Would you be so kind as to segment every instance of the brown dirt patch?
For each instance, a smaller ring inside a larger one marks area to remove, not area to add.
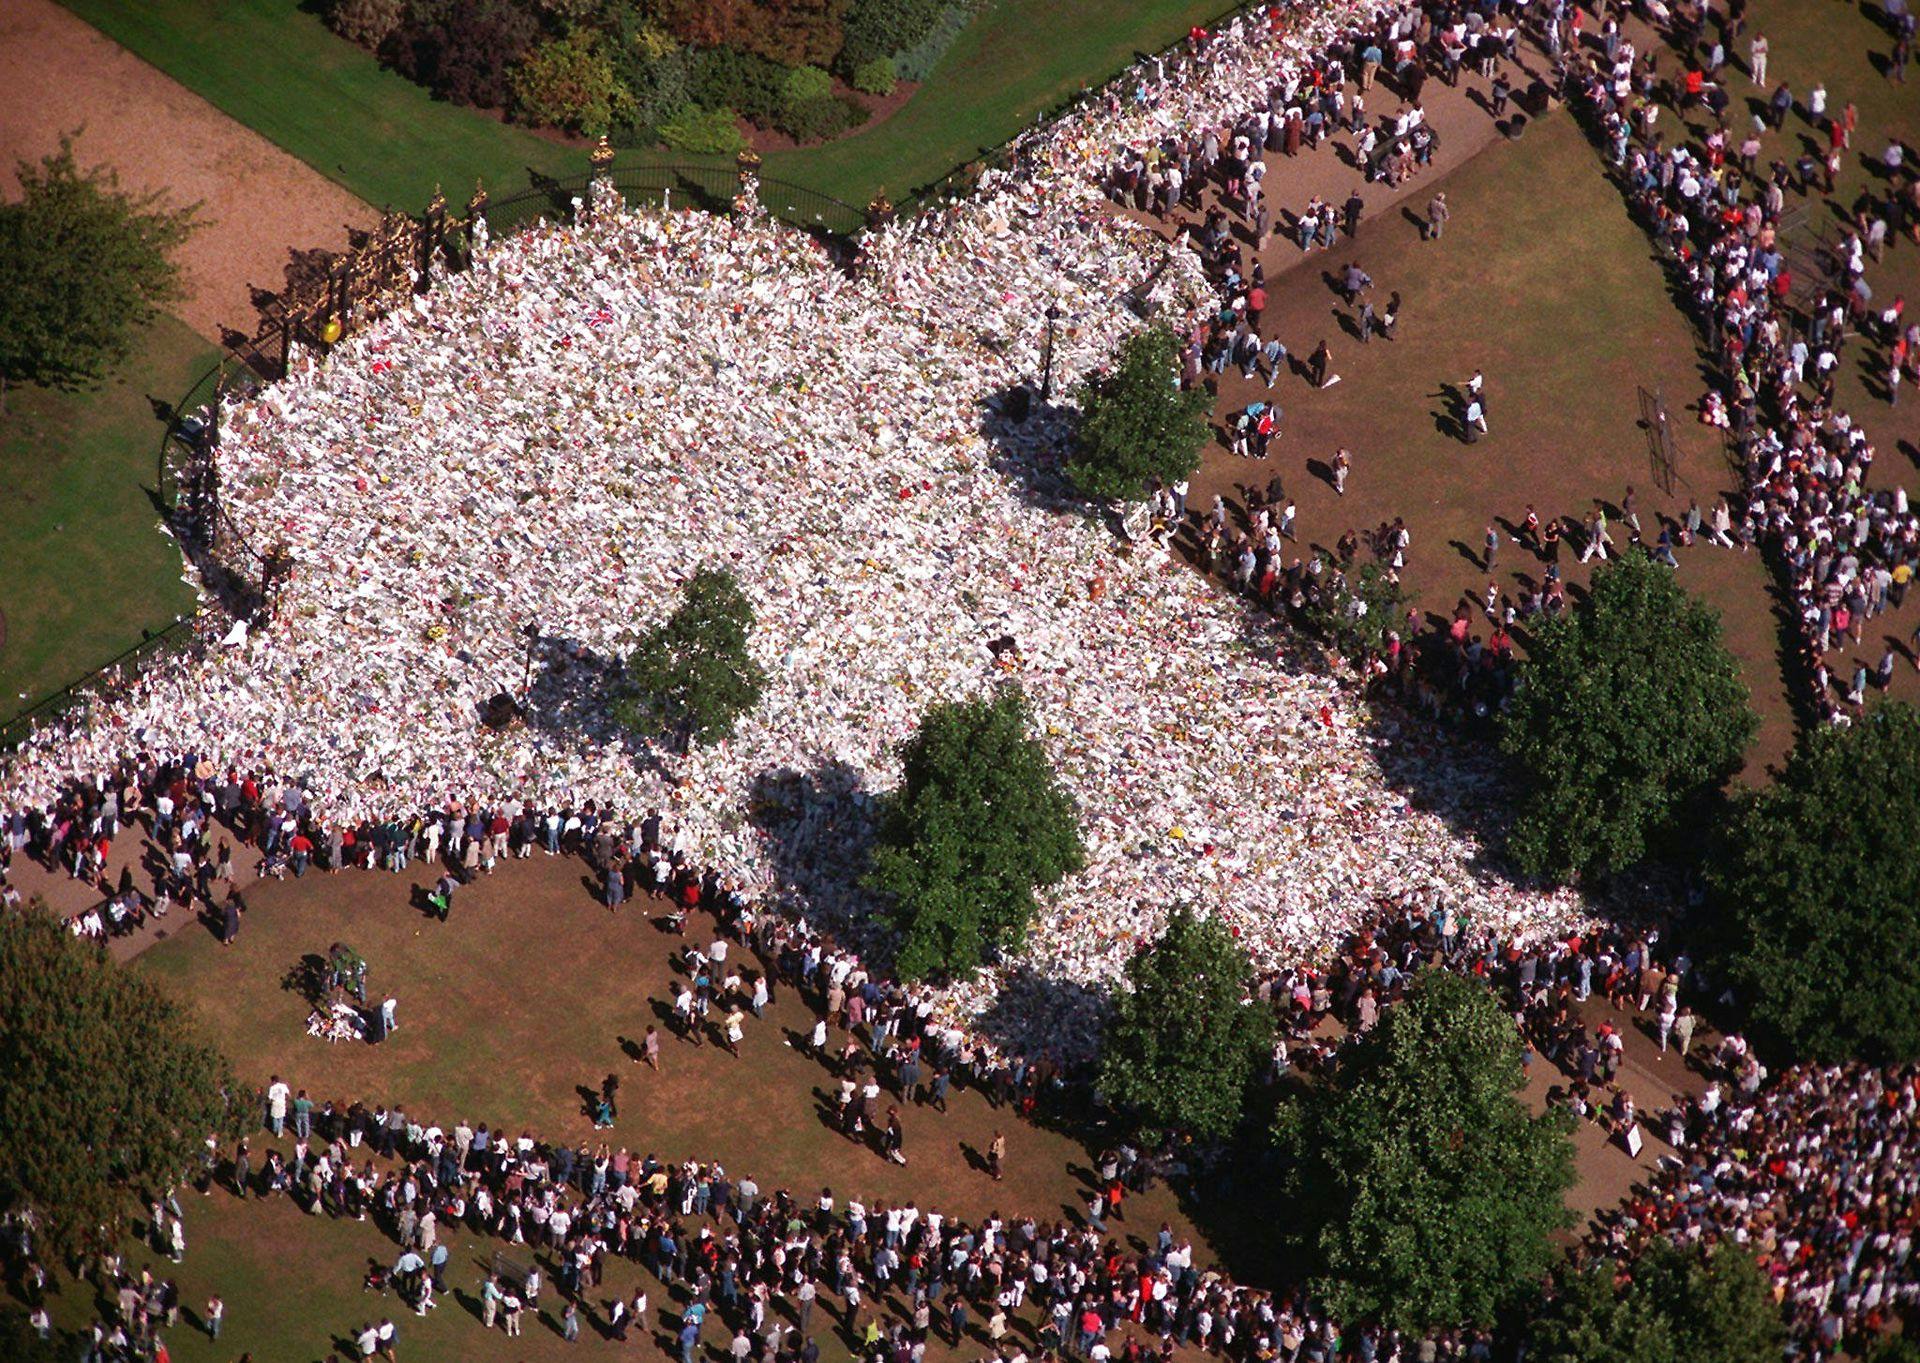
[[[8,92],[6,117],[0,119],[0,194],[18,194],[14,165],[54,151],[61,134],[80,130],[74,142],[81,165],[110,165],[130,190],[164,190],[176,203],[200,202],[203,226],[179,252],[187,295],[174,311],[200,334],[218,341],[223,324],[252,333],[255,316],[248,287],[279,288],[290,248],[341,247],[343,224],[370,226],[378,217],[367,205],[48,0],[11,0],[0,8],[0,87]]]

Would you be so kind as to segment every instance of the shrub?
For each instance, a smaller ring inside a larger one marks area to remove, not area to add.
[[[724,106],[714,107],[688,104],[675,111],[658,125],[659,140],[674,150],[697,154],[734,155],[746,147],[746,140],[738,130],[736,111]]]
[[[526,57],[540,36],[539,22],[530,11],[507,0],[417,0],[381,45],[380,56],[391,68],[453,103],[488,108],[505,107],[512,92],[513,69]]]
[[[1727,964],[1730,978],[1763,1038],[1783,1044],[1796,1057],[1832,1064],[1856,1057],[1882,1064],[1920,1057],[1920,862],[1913,855],[1913,826],[1920,803],[1920,711],[1903,702],[1881,701],[1847,729],[1824,727],[1803,737],[1772,784],[1740,799],[1719,852],[1705,861],[1715,914],[1730,936]]]
[[[1084,864],[1074,800],[1059,784],[1044,744],[1030,734],[1031,717],[1020,689],[1011,686],[988,698],[936,704],[925,713],[914,736],[900,747],[902,784],[881,798],[868,884],[887,898],[889,916],[900,934],[896,966],[904,978],[970,978],[994,953],[1019,943],[1036,909],[1035,889],[1054,885]]]
[[[854,70],[851,81],[855,89],[871,95],[884,96],[891,93],[896,83],[895,65],[890,57],[880,56],[862,64]]]
[[[699,48],[727,46],[759,55],[786,67],[827,64],[843,46],[842,17],[848,0],[655,0],[654,12],[661,25],[683,41]]]
[[[1319,1270],[1312,1287],[1329,1308],[1348,1318],[1374,1320],[1404,1331],[1489,1322],[1531,1296],[1559,1254],[1553,1235],[1575,1222],[1562,1200],[1574,1181],[1572,1119],[1562,1110],[1535,1114],[1526,1100],[1521,1038],[1501,999],[1483,981],[1431,968],[1419,974],[1406,1000],[1382,1011],[1377,1027],[1344,1048],[1332,1079],[1279,1106],[1275,1134],[1284,1157],[1285,1234],[1306,1264]]]
[[[711,109],[725,106],[760,126],[771,126],[783,108],[787,69],[763,57],[726,46],[699,51],[693,58],[690,73],[691,101]]]
[[[329,27],[347,40],[370,50],[376,50],[401,23],[407,10],[404,0],[334,0],[327,8],[326,21]]]
[[[1641,552],[1629,552],[1601,567],[1572,614],[1547,620],[1535,630],[1522,685],[1500,721],[1501,744],[1522,770],[1524,799],[1508,839],[1509,852],[1524,872],[1563,879],[1616,873],[1646,857],[1649,847],[1684,847],[1697,833],[1701,813],[1736,768],[1757,726],[1738,663],[1725,644],[1719,612],[1688,595],[1671,571]]]
[[[848,97],[830,96],[809,101],[783,109],[776,126],[799,142],[822,141],[841,135],[865,120],[868,115],[864,106]]]
[[[591,135],[605,132],[629,114],[632,99],[616,74],[612,60],[596,31],[580,28],[562,38],[549,40],[535,49],[513,73],[512,84],[515,113],[528,122],[563,128]]]
[[[788,72],[783,83],[783,106],[796,107],[812,101],[828,98],[832,95],[832,78],[825,69],[814,66],[802,66]]]
[[[1201,450],[1210,434],[1205,417],[1211,401],[1203,389],[1184,391],[1177,386],[1181,343],[1169,328],[1161,324],[1123,340],[1107,372],[1088,376],[1076,394],[1081,411],[1074,452],[1064,471],[1081,494],[1095,500],[1137,500],[1145,497],[1149,480],[1171,483],[1189,476],[1199,466]]]
[[[912,48],[927,38],[941,21],[948,6],[947,0],[851,0],[843,25],[844,39],[836,65],[844,73],[851,73],[873,60]]]
[[[159,192],[137,195],[123,191],[111,169],[77,167],[70,140],[63,138],[59,150],[36,165],[22,161],[16,168],[22,198],[0,206],[0,378],[72,387],[97,381],[128,352],[132,336],[163,306],[180,296],[179,270],[171,254],[194,231],[196,207],[168,208]]]
[[[951,4],[941,13],[933,28],[918,43],[892,54],[898,79],[911,82],[924,81],[974,16],[974,6],[963,2]]]
[[[757,706],[767,683],[766,673],[748,652],[756,613],[730,570],[705,567],[693,573],[673,614],[645,635],[627,660],[622,686],[612,705],[612,715],[622,726],[643,734],[665,725],[684,752],[693,742],[708,743],[731,736],[739,718]]]
[[[646,144],[657,140],[659,127],[675,112],[691,102],[691,85],[689,73],[689,53],[675,47],[656,59],[638,59],[630,61],[621,74],[630,97],[624,118],[617,121],[613,133],[615,139],[626,145]]]

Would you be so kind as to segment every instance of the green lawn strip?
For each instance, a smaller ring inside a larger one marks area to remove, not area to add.
[[[118,0],[73,0],[70,10],[225,112],[372,204],[419,212],[438,181],[459,204],[480,176],[495,194],[525,187],[529,167],[548,177],[579,173],[587,168],[582,152],[474,112],[436,101],[423,89],[382,68],[371,55],[338,37],[296,0],[150,0],[134,6]]]
[[[525,187],[529,169],[550,177],[585,171],[584,150],[437,100],[334,34],[299,0],[149,0],[134,6],[115,0],[64,0],[73,12],[229,114],[373,205],[419,211],[437,181],[458,205],[479,176],[496,196]],[[864,133],[821,147],[773,154],[766,172],[860,206],[883,186],[897,198],[1010,137],[1031,119],[1086,84],[1106,80],[1141,51],[1159,49],[1223,9],[1226,0],[1146,0],[1120,7],[1093,0],[1000,0],[964,32],[920,92],[892,118]],[[695,160],[674,153],[626,151],[620,166]]]
[[[921,90],[896,115],[872,129],[819,147],[773,154],[767,158],[767,172],[859,205],[882,189],[896,199],[1010,139],[1031,121],[1085,85],[1102,83],[1141,53],[1161,49],[1227,8],[1225,0],[1139,0],[1123,6],[1096,0],[1000,0],[963,33]]]
[[[217,351],[182,323],[164,315],[145,331],[129,360],[98,390],[68,393],[34,388],[11,388],[0,416],[0,486],[5,488],[5,513],[0,515],[0,578],[5,580],[6,638],[0,646],[0,718],[12,714],[140,641],[142,629],[157,630],[193,607],[193,593],[180,580],[181,562],[176,543],[157,529],[158,514],[150,497],[162,429],[150,398],[172,404],[217,359]]]

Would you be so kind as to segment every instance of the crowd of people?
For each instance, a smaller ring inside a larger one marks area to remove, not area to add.
[[[236,641],[209,619],[199,647],[160,663],[80,723],[45,727],[8,763],[5,800],[85,865],[95,810],[130,769],[181,787],[183,825],[216,787],[254,781],[315,849],[416,821],[545,819],[561,811],[666,809],[692,856],[752,897],[796,905],[876,946],[852,866],[904,740],[928,705],[1017,680],[1081,815],[1088,867],[1050,898],[1019,959],[949,999],[956,1018],[981,1012],[1002,977],[1102,982],[1156,934],[1167,903],[1195,898],[1226,918],[1262,964],[1288,960],[1351,929],[1376,896],[1429,887],[1519,931],[1556,928],[1583,912],[1576,896],[1521,889],[1489,870],[1461,814],[1494,794],[1492,766],[1440,743],[1424,750],[1435,769],[1420,802],[1382,776],[1378,729],[1331,678],[1285,664],[1287,638],[1149,547],[1128,555],[1054,495],[1067,417],[1050,406],[1014,423],[995,400],[1038,371],[1046,305],[1063,313],[1051,363],[1063,389],[1139,322],[1122,302],[1150,275],[1153,303],[1174,319],[1214,306],[1192,258],[1111,212],[1102,188],[1117,148],[1152,141],[1172,121],[1228,123],[1357,28],[1375,32],[1375,5],[1303,7],[1277,26],[1243,19],[1140,99],[1099,99],[1022,146],[969,200],[864,238],[862,269],[846,274],[808,238],[747,214],[629,212],[597,195],[577,218],[491,243],[477,263],[258,395],[228,403],[218,450],[228,517],[293,563],[265,626]],[[771,682],[732,740],[681,756],[619,731],[605,705],[617,661],[701,561],[732,566],[759,614],[751,645]],[[482,732],[486,700],[532,673],[524,724]],[[1094,1043],[1092,1009],[1027,1022],[1080,1055]],[[182,829],[175,884],[196,874],[193,839]],[[1084,994],[1030,989],[1032,1003]]]
[[[1865,704],[1870,685],[1885,690],[1896,668],[1894,649],[1880,645],[1873,668],[1858,660],[1843,678],[1833,677],[1825,660],[1830,649],[1861,645],[1865,622],[1899,605],[1920,562],[1920,524],[1903,485],[1871,482],[1876,450],[1864,427],[1838,405],[1837,387],[1842,356],[1872,346],[1903,350],[1883,379],[1891,399],[1913,348],[1900,299],[1876,309],[1864,272],[1903,233],[1920,232],[1920,180],[1893,139],[1879,178],[1862,191],[1825,256],[1826,280],[1796,280],[1782,226],[1792,195],[1833,191],[1832,169],[1823,183],[1779,159],[1763,167],[1761,133],[1798,114],[1831,149],[1834,169],[1858,132],[1852,106],[1829,109],[1824,85],[1804,103],[1783,83],[1775,87],[1755,133],[1728,127],[1724,61],[1743,33],[1737,18],[1688,9],[1661,34],[1680,50],[1683,70],[1676,79],[1661,76],[1656,51],[1641,52],[1623,35],[1598,53],[1581,53],[1566,73],[1567,91],[1597,126],[1636,211],[1664,251],[1715,353],[1721,375],[1700,403],[1700,418],[1729,432],[1745,465],[1745,510],[1733,537],[1773,553],[1797,611],[1802,699],[1818,718],[1843,724]],[[1705,136],[1667,141],[1657,115],[1663,106],[1707,119]],[[1765,38],[1748,35],[1759,44],[1748,70],[1765,95]],[[1728,542],[1727,527],[1716,522],[1718,540]]]
[[[1438,22],[1418,5],[1371,1],[1245,15],[1179,60],[1158,59],[1034,135],[964,203],[871,233],[853,273],[759,215],[628,212],[601,187],[573,220],[488,244],[475,267],[220,417],[229,515],[293,562],[266,627],[238,640],[215,626],[85,717],[39,731],[6,766],[1,860],[26,855],[101,886],[107,902],[76,930],[103,934],[173,906],[240,930],[230,838],[254,848],[274,875],[434,868],[443,911],[502,858],[574,852],[593,863],[610,904],[642,892],[706,910],[850,1035],[864,1028],[870,1076],[843,1051],[842,1121],[892,1156],[903,1148],[880,1078],[905,1101],[967,1083],[1031,1109],[1094,1049],[1096,1015],[1034,982],[1111,980],[1175,899],[1200,900],[1247,945],[1285,1036],[1275,1065],[1332,1063],[1327,1014],[1364,1034],[1426,960],[1484,975],[1508,989],[1528,1038],[1568,1075],[1568,1106],[1625,1132],[1638,1118],[1613,1079],[1625,1031],[1576,1015],[1593,990],[1655,1018],[1661,1043],[1691,1044],[1690,963],[1627,928],[1593,932],[1577,898],[1522,890],[1488,872],[1456,814],[1494,785],[1470,756],[1406,729],[1377,730],[1330,680],[1287,666],[1285,634],[1225,603],[1148,542],[1118,555],[1105,533],[1057,512],[1064,415],[1046,406],[1016,423],[998,400],[1039,369],[1042,309],[1064,314],[1049,360],[1066,385],[1135,324],[1120,300],[1140,294],[1205,337],[1227,296],[1230,361],[1278,366],[1258,328],[1260,276],[1223,234],[1169,250],[1109,211],[1107,197],[1166,212],[1211,182],[1266,236],[1260,156],[1362,121],[1383,69],[1407,102],[1389,123],[1413,154],[1420,80],[1512,51],[1511,20]],[[813,1363],[812,1304],[830,1292],[845,1332],[878,1360],[977,1322],[1005,1358],[1045,1349],[1099,1359],[1192,1341],[1246,1360],[1487,1358],[1491,1341],[1467,1331],[1421,1341],[1330,1322],[1305,1293],[1236,1288],[1163,1227],[1146,1249],[1123,1249],[1104,1221],[1157,1163],[1146,1152],[1116,1151],[1080,1220],[978,1219],[755,1187],[717,1167],[413,1123],[399,1109],[323,1103],[294,1124],[294,1149],[224,1175],[335,1215],[379,1218],[402,1250],[376,1277],[424,1313],[446,1285],[438,1226],[456,1224],[546,1252],[571,1332],[585,1310],[617,1337],[654,1328],[647,1295],[594,1298],[607,1256],[636,1259],[678,1294],[682,1359],[709,1305],[737,1332],[736,1359]],[[1779,550],[1818,645],[1904,591],[1920,530],[1902,491],[1864,491],[1872,446],[1832,405],[1830,354],[1846,326],[1874,326],[1853,288],[1799,334],[1772,234],[1781,180],[1736,176],[1737,149],[1663,147],[1637,113],[1654,77],[1622,38],[1592,65],[1575,34],[1567,89],[1604,124],[1642,211],[1670,247],[1733,376],[1720,401],[1748,456],[1752,499],[1740,531]],[[1908,1140],[1916,1076],[1860,1067],[1769,1076],[1735,1041],[1729,1080],[1671,1120],[1681,1159],[1611,1225],[1601,1248],[1625,1253],[1652,1232],[1758,1245],[1810,1349],[1829,1350],[1911,1300]],[[1020,959],[975,987],[909,991],[870,971],[877,939],[846,868],[921,711],[1017,679],[1083,816],[1089,868],[1048,904]],[[603,705],[621,653],[701,560],[731,565],[756,606],[769,695],[730,743],[677,756],[617,730]],[[1453,810],[1419,809],[1383,772],[1377,744],[1433,766]],[[539,1306],[538,1271],[482,1288],[488,1325]],[[152,839],[148,884],[106,868],[136,818]],[[526,668],[522,724],[483,733],[480,712]],[[708,954],[730,1021],[758,1006]],[[1001,1036],[983,1040],[975,1022],[999,990]],[[1900,229],[1900,178],[1873,213]],[[1508,655],[1459,652],[1496,679]],[[1552,51],[1566,41],[1566,11],[1544,26]],[[1407,545],[1383,525],[1382,557]]]

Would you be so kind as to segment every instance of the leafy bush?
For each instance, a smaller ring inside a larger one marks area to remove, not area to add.
[[[614,139],[626,145],[649,144],[657,140],[659,127],[676,111],[692,102],[687,55],[677,48],[660,59],[638,64],[625,74],[624,79],[629,95],[625,116],[617,121],[613,130]]]
[[[914,736],[900,747],[902,783],[881,799],[868,884],[887,898],[889,916],[900,934],[896,968],[904,978],[971,978],[991,954],[1019,943],[1035,911],[1035,888],[1051,886],[1084,865],[1075,803],[1058,782],[1045,746],[1030,734],[1031,718],[1022,692],[1012,685],[987,698],[936,704],[925,713]]]
[[[564,37],[547,41],[534,50],[513,73],[512,88],[515,113],[524,120],[592,135],[603,133],[630,115],[631,97],[615,71],[613,61],[597,31],[579,28]]]
[[[693,56],[690,72],[691,101],[709,109],[726,107],[760,126],[772,126],[783,106],[788,69],[762,56],[728,47],[717,47],[698,52]]]
[[[1388,634],[1402,626],[1406,593],[1378,563],[1364,563],[1351,573],[1343,573],[1323,554],[1320,597],[1305,613],[1315,628],[1344,657],[1357,664],[1368,656],[1384,653]]]
[[[1616,873],[1646,856],[1650,845],[1682,845],[1692,838],[1701,809],[1736,769],[1757,725],[1737,661],[1725,645],[1719,613],[1681,589],[1674,573],[1641,552],[1629,552],[1600,568],[1572,614],[1544,621],[1535,633],[1521,687],[1501,721],[1501,743],[1524,773],[1524,803],[1509,835],[1509,850],[1524,872],[1562,879]]]
[[[326,20],[329,27],[347,40],[370,50],[376,50],[401,23],[406,13],[405,0],[333,0],[327,9]]]
[[[835,137],[864,122],[868,115],[864,106],[848,97],[830,95],[785,108],[777,121],[777,126],[799,142],[821,141]]]
[[[15,168],[23,195],[0,208],[0,378],[68,387],[95,382],[127,354],[133,334],[180,294],[179,270],[171,254],[194,231],[196,207],[168,208],[159,192],[137,195],[122,190],[113,171],[100,166],[80,171],[69,140],[63,137],[59,150],[36,165],[22,161]]]
[[[1575,1222],[1562,1200],[1574,1179],[1571,1117],[1558,1109],[1535,1115],[1526,1101],[1521,1038],[1500,997],[1476,978],[1430,968],[1419,975],[1406,1001],[1383,1010],[1375,1029],[1346,1046],[1331,1081],[1279,1106],[1274,1135],[1288,1162],[1281,1184],[1288,1214],[1283,1232],[1317,1274],[1312,1287],[1329,1308],[1345,1317],[1374,1320],[1405,1331],[1488,1322],[1531,1296],[1558,1254],[1553,1235]]]
[[[415,0],[381,45],[380,56],[394,70],[455,104],[488,108],[504,107],[509,101],[513,68],[524,59],[541,34],[537,17],[511,0]]]
[[[688,104],[673,112],[657,126],[659,138],[668,148],[689,153],[733,155],[745,148],[747,142],[738,129],[735,111],[724,106],[714,107]]]
[[[828,98],[832,93],[832,78],[825,69],[814,66],[802,66],[788,72],[783,83],[783,104],[787,107],[796,107],[812,101]]]
[[[895,52],[893,58],[898,79],[911,82],[924,81],[974,16],[974,6],[962,1],[946,7],[926,36],[911,46]]]
[[[755,610],[729,570],[704,567],[693,573],[674,612],[641,640],[627,660],[622,690],[612,704],[612,716],[625,727],[643,734],[662,724],[676,736],[683,751],[693,742],[708,743],[731,736],[739,718],[757,706],[766,686],[767,674],[748,652],[755,621]]]
[[[1064,471],[1083,496],[1099,500],[1137,500],[1145,497],[1149,480],[1171,483],[1187,477],[1199,466],[1200,452],[1210,435],[1206,419],[1211,400],[1203,389],[1184,391],[1177,386],[1181,342],[1165,325],[1157,325],[1123,340],[1107,372],[1088,376],[1076,394],[1081,411],[1074,452]]]
[[[887,56],[880,56],[862,64],[854,69],[851,79],[854,88],[864,93],[880,96],[890,94],[896,84],[896,75],[893,60]]]
[[[653,8],[659,23],[678,38],[698,48],[727,46],[762,56],[785,67],[826,64],[843,48],[842,17],[848,0],[655,0]]]
[[[948,0],[851,0],[844,22],[844,40],[837,64],[842,73],[850,73],[873,60],[912,48],[927,38],[941,21],[948,6]]]
[[[1206,1138],[1226,1137],[1239,1122],[1248,1085],[1271,1045],[1274,1015],[1266,1005],[1245,998],[1252,971],[1246,952],[1219,918],[1198,918],[1188,907],[1176,906],[1158,943],[1126,964],[1127,989],[1116,991],[1100,1057],[1099,1088],[1109,1101],[1131,1114],[1144,1129],[1172,1129]]]
[[[1803,737],[1773,784],[1740,800],[1719,853],[1707,859],[1706,873],[1716,911],[1730,938],[1727,962],[1732,982],[1765,1039],[1783,1044],[1796,1057],[1830,1064],[1857,1057],[1879,1063],[1911,1060],[1920,1053],[1920,861],[1913,856],[1913,825],[1920,803],[1920,711],[1905,702],[1883,701],[1847,729],[1824,728]]]

